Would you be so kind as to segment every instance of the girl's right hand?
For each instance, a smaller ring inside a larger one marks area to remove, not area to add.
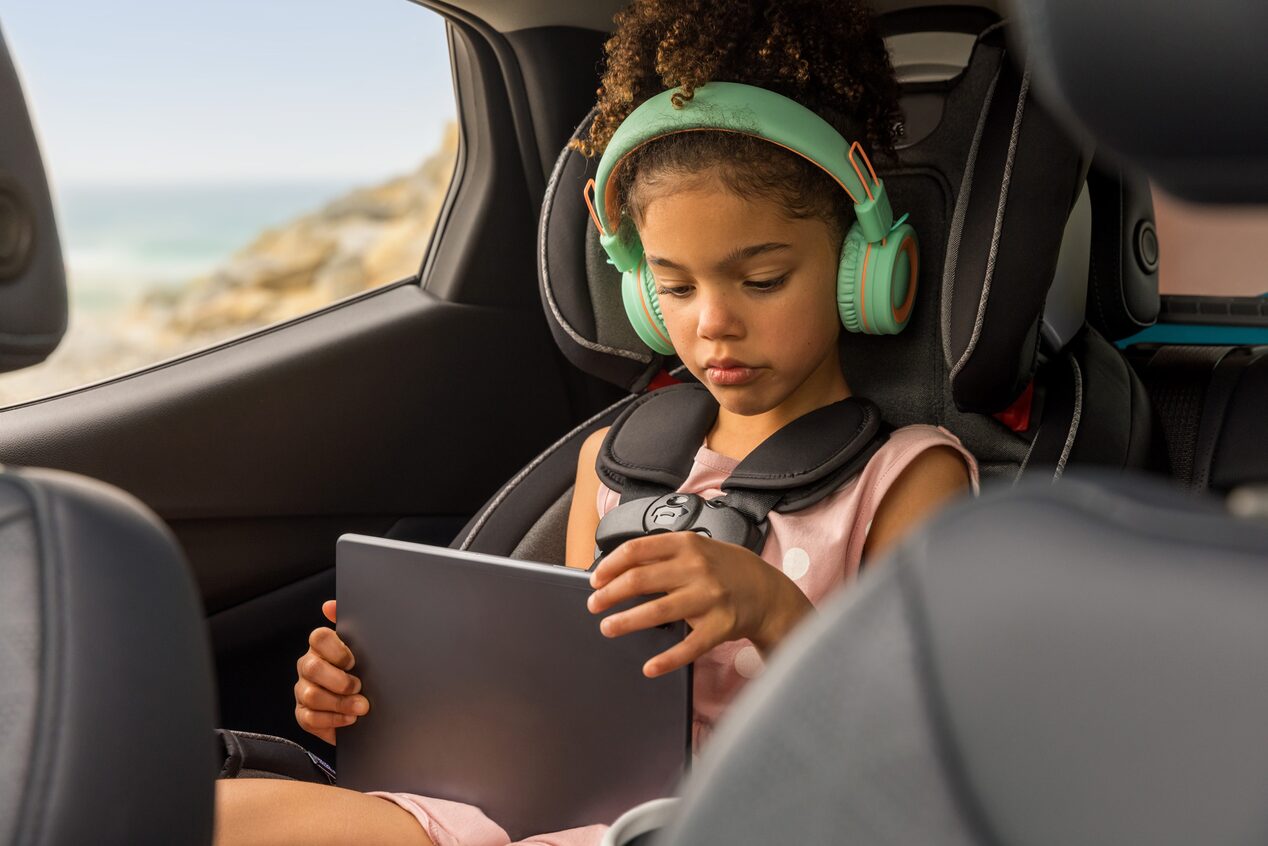
[[[369,703],[364,695],[360,695],[361,681],[349,673],[355,663],[352,653],[331,627],[321,627],[310,633],[309,650],[297,661],[298,679],[294,689],[296,702],[295,713],[298,724],[305,730],[334,745],[336,729],[354,723],[358,716],[369,712]],[[336,601],[330,600],[323,603],[322,612],[332,623],[336,621]]]

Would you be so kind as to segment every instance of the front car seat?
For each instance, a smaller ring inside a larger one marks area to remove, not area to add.
[[[199,597],[175,538],[150,511],[132,497],[104,483],[60,471],[6,468],[0,480],[0,679],[0,844],[23,846],[87,844],[195,844],[211,842],[214,776],[213,715],[214,691],[210,651]]]
[[[791,639],[724,720],[687,782],[683,806],[657,846],[773,843],[938,844],[1261,844],[1268,841],[1268,734],[1262,725],[1268,697],[1263,647],[1268,641],[1268,525],[1239,520],[1157,482],[1066,479],[1059,487],[1032,481],[950,509]]]

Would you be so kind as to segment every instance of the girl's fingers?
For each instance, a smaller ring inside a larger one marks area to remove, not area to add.
[[[336,623],[336,600],[328,600],[323,603],[322,608],[323,615],[332,623]]]
[[[340,695],[352,695],[360,692],[361,684],[358,678],[334,666],[311,650],[299,659],[297,668],[300,678]]]
[[[369,703],[365,696],[359,695],[342,696],[335,694],[308,681],[300,679],[294,688],[296,702],[314,711],[326,711],[359,716],[368,713]]]
[[[354,723],[357,719],[356,715],[351,715],[325,711],[316,711],[302,705],[297,704],[295,709],[296,719],[300,726],[311,732],[322,729],[333,729],[345,727]]]
[[[343,670],[351,670],[355,664],[355,659],[351,651],[332,628],[322,627],[312,631],[309,638],[309,644],[312,650],[333,665]]]
[[[689,664],[719,644],[721,641],[698,629],[694,629],[679,643],[650,659],[644,664],[643,671],[646,678],[653,678],[673,671]]]
[[[684,619],[707,610],[699,600],[690,596],[684,596],[681,590],[646,602],[632,608],[604,618],[600,624],[600,630],[605,636],[614,637]]]
[[[621,602],[631,598],[669,592],[682,585],[683,579],[672,562],[661,561],[653,563],[644,563],[626,570],[589,596],[587,600],[587,607],[593,613],[600,613]]]
[[[684,540],[678,536],[685,533],[665,533],[635,538],[625,542],[603,559],[591,574],[591,586],[599,589],[627,570],[638,565],[673,557]]]

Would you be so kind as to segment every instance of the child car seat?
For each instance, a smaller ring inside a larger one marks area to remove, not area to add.
[[[941,24],[972,31],[972,51],[964,68],[946,80],[903,82],[905,108],[911,124],[901,150],[901,166],[881,170],[896,208],[909,209],[921,232],[922,275],[911,325],[900,336],[842,336],[841,349],[847,377],[856,393],[878,403],[888,424],[937,423],[952,429],[978,458],[985,476],[1013,477],[1021,471],[1059,475],[1068,463],[1086,461],[1120,467],[1150,463],[1153,422],[1141,384],[1120,354],[1084,321],[1091,225],[1071,234],[1067,260],[1061,256],[1070,216],[1083,188],[1090,155],[1031,96],[1027,74],[1007,56],[1004,25],[995,23],[982,30],[982,9],[948,10]],[[665,370],[683,376],[676,362],[651,353],[624,319],[617,272],[607,263],[582,201],[581,189],[597,165],[565,147],[551,175],[542,208],[538,245],[540,290],[549,325],[561,350],[574,365],[631,393],[561,437],[504,485],[453,541],[460,548],[562,563],[564,533],[578,449],[587,434],[610,423]],[[882,16],[883,27],[891,36],[919,17]],[[1031,406],[1013,411],[1013,427],[994,417],[1022,398]]]

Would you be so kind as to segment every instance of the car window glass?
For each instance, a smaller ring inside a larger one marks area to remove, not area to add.
[[[21,78],[41,146],[57,215],[70,292],[69,329],[59,349],[43,364],[0,377],[0,406],[78,387],[190,352],[416,274],[451,178],[458,142],[448,49],[443,18],[407,0],[219,0],[210,4],[162,0],[68,0],[58,3],[0,0],[0,24]]]
[[[1268,257],[1268,208],[1253,206],[1211,206],[1188,203],[1168,195],[1156,185],[1151,185],[1158,236],[1160,293],[1165,294],[1229,297],[1258,297],[1268,292],[1268,273],[1265,269],[1265,261]]]

